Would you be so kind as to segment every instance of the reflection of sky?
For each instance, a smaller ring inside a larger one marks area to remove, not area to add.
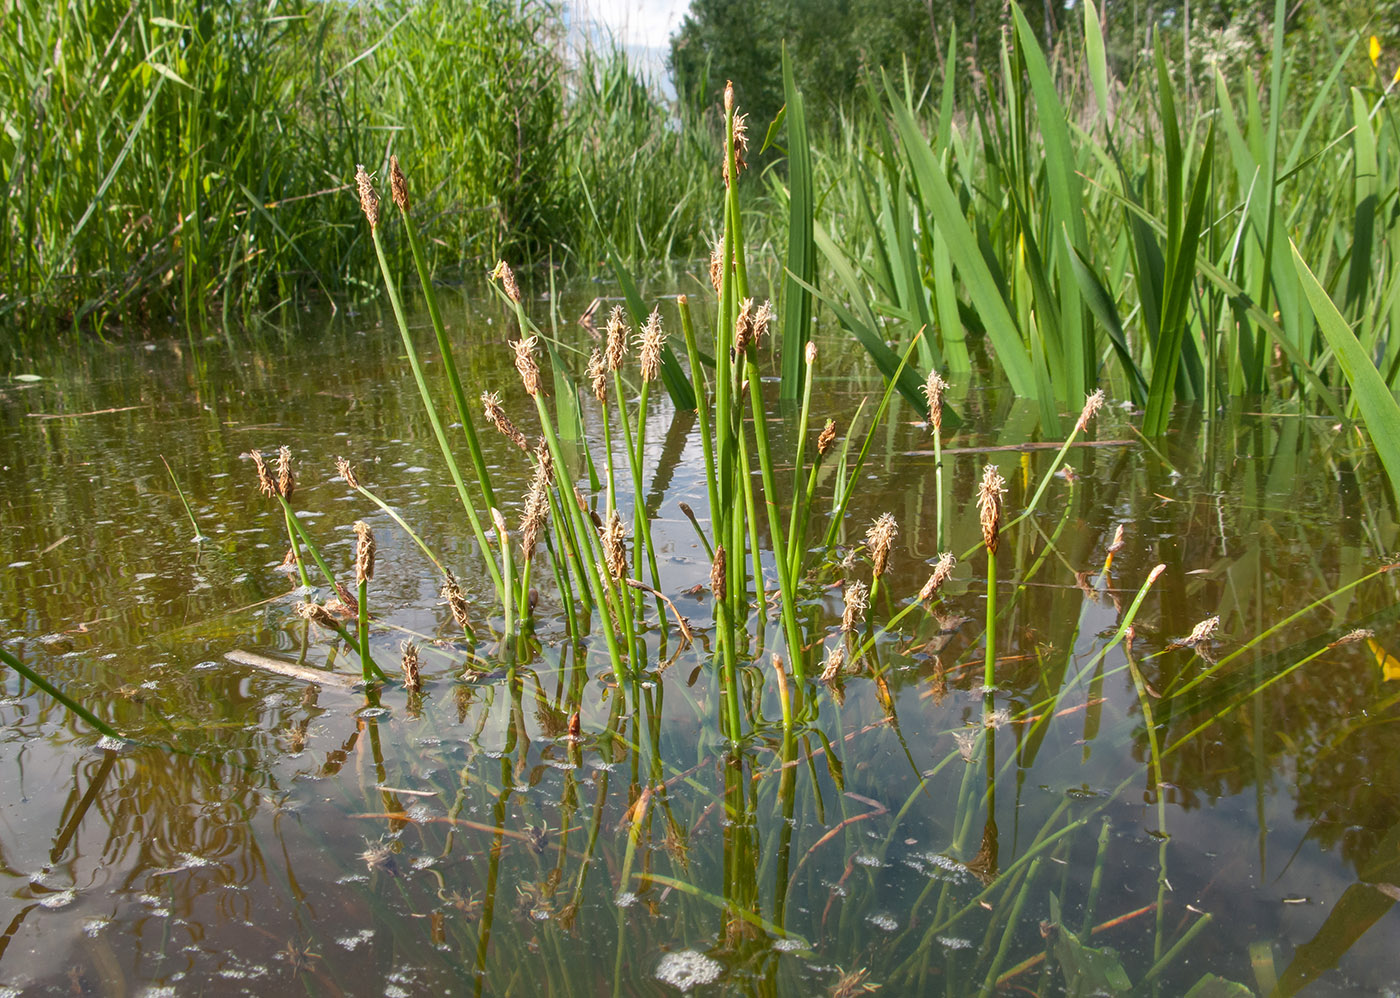
[[[678,26],[688,7],[688,0],[568,0],[569,20],[581,26],[591,24],[594,36],[610,36],[626,50],[642,73],[654,81],[668,86],[665,62],[669,47],[669,36]]]

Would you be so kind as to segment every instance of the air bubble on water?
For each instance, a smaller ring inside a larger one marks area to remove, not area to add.
[[[684,950],[664,954],[655,971],[655,978],[676,988],[684,993],[699,985],[710,983],[717,979],[724,968],[719,962],[695,950]]]

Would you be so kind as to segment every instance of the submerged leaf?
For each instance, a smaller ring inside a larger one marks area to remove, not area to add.
[[[1057,938],[1052,950],[1065,976],[1066,994],[1072,998],[1088,998],[1092,996],[1116,996],[1129,994],[1132,985],[1115,951],[1110,948],[1098,949],[1084,945],[1061,925],[1056,927]]]
[[[1208,973],[1186,994],[1186,998],[1253,998],[1253,993],[1247,986]]]

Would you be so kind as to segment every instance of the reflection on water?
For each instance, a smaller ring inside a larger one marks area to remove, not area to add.
[[[707,515],[694,418],[654,399],[644,494],[655,528],[663,588],[698,632],[689,651],[649,634],[656,658],[636,682],[617,687],[600,648],[569,646],[560,597],[542,584],[533,641],[511,667],[461,639],[426,558],[392,521],[333,477],[341,454],[462,581],[474,608],[491,592],[397,347],[371,316],[241,347],[166,343],[60,353],[12,369],[0,386],[0,602],[6,646],[141,743],[114,751],[12,674],[3,690],[0,982],[23,992],[93,994],[828,994],[1127,993],[1184,994],[1208,972],[1260,993],[1381,994],[1400,986],[1393,905],[1400,896],[1400,688],[1383,678],[1386,653],[1400,656],[1396,580],[1381,569],[1397,546],[1395,512],[1375,461],[1354,434],[1316,417],[1238,410],[1148,445],[1131,428],[1132,414],[1110,408],[1036,517],[1006,532],[999,559],[996,689],[982,690],[985,559],[958,564],[942,600],[882,636],[880,625],[913,600],[937,556],[932,456],[918,415],[897,402],[841,535],[855,567],[808,580],[810,639],[838,642],[843,575],[869,574],[860,545],[871,519],[890,511],[900,526],[890,571],[858,636],[879,636],[859,670],[833,689],[811,686],[810,719],[785,737],[770,653],[746,667],[743,708],[754,735],[737,747],[721,738],[711,648],[709,562],[678,504]],[[350,563],[356,518],[373,525],[381,554],[372,587],[374,657],[392,664],[405,637],[422,641],[423,694],[318,687],[224,660],[229,650],[357,671],[333,635],[296,617],[283,527],[258,494],[245,453],[288,444],[299,467],[298,512],[329,560]],[[1009,480],[1008,513],[1019,512],[1051,452],[1017,448],[1037,438],[1035,408],[990,390],[955,399],[971,422],[944,450],[953,551],[977,544],[976,482],[988,460]],[[458,364],[472,389],[502,390],[509,411],[525,413],[499,314],[473,318]],[[858,353],[823,343],[817,413],[847,424],[869,385]],[[483,437],[487,452],[513,520],[530,468],[507,440]],[[796,446],[791,414],[775,412],[770,433],[776,454]],[[205,541],[198,544],[161,458],[174,470]],[[1124,615],[1157,564],[1165,565],[1127,631]],[[1213,615],[1214,634],[1186,640]],[[773,619],[764,646],[782,645]]]

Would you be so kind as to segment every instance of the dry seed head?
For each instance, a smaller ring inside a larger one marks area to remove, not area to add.
[[[654,381],[659,377],[663,344],[665,339],[658,308],[654,308],[642,330],[639,339],[639,357],[642,382]]]
[[[987,464],[984,469],[983,477],[979,486],[978,504],[980,521],[984,543],[991,554],[995,554],[999,545],[999,535],[1002,517],[1002,498],[1006,492],[1006,483],[993,464]]]
[[[944,396],[949,386],[936,369],[930,372],[924,387],[924,393],[928,402],[930,423],[935,433],[941,433],[942,428],[943,406]]]
[[[1364,640],[1373,639],[1375,635],[1374,631],[1368,628],[1357,628],[1345,634],[1332,643],[1330,647],[1335,647],[1359,642]]]
[[[518,429],[505,412],[501,404],[501,398],[500,393],[482,392],[481,397],[485,417],[501,434],[509,439],[524,452],[529,452],[529,445],[523,433]]]
[[[625,550],[625,530],[620,518],[615,510],[610,510],[601,535],[601,539],[608,573],[615,579],[622,580],[627,574],[627,566]]]
[[[839,674],[844,663],[845,650],[844,645],[838,643],[829,654],[819,678],[822,682],[829,683],[835,680]]]
[[[525,498],[521,524],[522,545],[527,560],[531,555],[540,533],[547,522],[549,511],[548,486],[549,482],[549,466],[542,461],[536,464],[536,470],[529,490]]]
[[[254,450],[249,453],[254,463],[259,483],[259,488],[263,495],[270,498],[277,494],[276,485],[267,467],[261,454],[258,450]]]
[[[710,257],[710,281],[714,290],[718,295],[721,291],[724,273],[724,258],[723,242],[722,238],[717,240],[712,247]]]
[[[455,577],[449,572],[440,591],[440,596],[445,600],[456,623],[465,631],[470,631],[470,625],[468,613],[469,604]]]
[[[806,364],[810,367],[814,364],[818,354],[818,350],[815,342],[809,340],[805,348],[804,352]]]
[[[363,521],[355,521],[354,528],[357,537],[355,571],[357,584],[361,584],[373,578],[375,565],[376,543],[371,528]]]
[[[819,457],[825,457],[833,445],[836,435],[836,425],[834,419],[827,419],[823,429],[819,435],[817,442],[817,448]]]
[[[301,618],[312,622],[331,630],[337,629],[339,625],[334,616],[323,606],[317,603],[299,602],[294,605],[294,612]]]
[[[857,581],[849,582],[844,591],[844,608],[841,626],[842,633],[850,633],[863,620],[868,604],[869,589],[863,582]]]
[[[403,673],[405,689],[410,692],[420,692],[422,687],[419,669],[418,646],[412,642],[405,640],[401,646],[401,668]]]
[[[511,301],[518,304],[522,300],[520,291],[512,269],[505,261],[498,261],[490,275],[490,279],[501,281],[503,289]]]
[[[397,155],[391,155],[390,164],[391,196],[396,206],[405,214],[409,213],[411,205],[408,193],[406,178],[401,169]]]
[[[371,227],[372,231],[377,229],[380,222],[380,203],[378,195],[374,190],[370,176],[362,164],[356,166],[356,181],[361,207]]]
[[[348,460],[342,457],[337,457],[336,462],[336,467],[338,472],[350,488],[357,491],[360,487],[357,477],[352,466]]]
[[[746,298],[741,301],[735,324],[735,339],[734,348],[737,353],[743,354],[751,343],[757,342],[754,333],[754,302],[752,298]]]
[[[1102,389],[1098,389],[1086,397],[1086,401],[1075,426],[1075,433],[1082,432],[1102,407],[1105,401],[1105,394]]]
[[[1217,615],[1205,619],[1196,624],[1188,636],[1175,644],[1186,647],[1194,647],[1210,640],[1218,629],[1221,619]]]
[[[723,602],[727,597],[727,576],[726,553],[722,544],[716,547],[710,575],[710,585],[712,594],[716,602]]]
[[[1116,528],[1113,540],[1106,550],[1106,554],[1114,554],[1125,547],[1124,532],[1124,526],[1120,523]]]
[[[527,393],[536,398],[540,392],[540,370],[536,355],[538,336],[521,337],[521,339],[511,344],[514,352],[514,363]]]
[[[897,523],[892,514],[887,512],[882,514],[873,522],[866,535],[866,543],[872,557],[874,578],[880,578],[887,570],[889,556],[893,542],[898,533]]]
[[[607,368],[602,354],[595,346],[590,355],[586,370],[592,393],[599,403],[605,404],[607,400]]]
[[[624,320],[624,311],[621,305],[614,307],[610,313],[606,331],[605,359],[609,371],[618,371],[622,366],[628,354],[629,330]]]
[[[972,763],[977,737],[977,730],[972,728],[962,728],[953,732],[954,739],[958,753],[965,763]]]
[[[292,471],[291,462],[292,458],[290,448],[285,445],[279,448],[277,467],[277,493],[283,498],[289,501],[292,499],[295,488],[295,479]]]
[[[933,599],[950,576],[957,561],[951,551],[941,554],[928,580],[919,593],[920,601],[927,602]]]

